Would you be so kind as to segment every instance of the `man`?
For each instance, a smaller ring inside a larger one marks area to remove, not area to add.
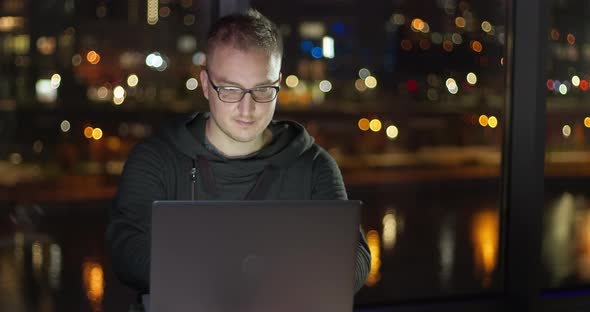
[[[135,147],[128,158],[120,183],[119,190],[111,210],[107,238],[111,248],[114,270],[122,281],[143,293],[149,293],[150,208],[153,200],[212,200],[265,199],[288,200],[317,199],[321,200],[348,199],[339,168],[331,156],[323,149],[315,144],[313,139],[300,124],[289,121],[272,121],[281,77],[282,41],[275,25],[254,9],[244,14],[227,16],[219,20],[210,30],[206,55],[208,69],[201,71],[200,78],[204,96],[209,101],[210,113],[198,113],[164,130]],[[362,287],[370,269],[370,254],[362,233],[357,254],[355,289]]]

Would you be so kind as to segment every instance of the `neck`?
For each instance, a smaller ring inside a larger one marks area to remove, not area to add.
[[[214,131],[211,131],[211,119],[208,119],[206,123],[205,132],[206,137],[210,144],[211,144],[226,157],[236,157],[248,155],[256,152],[263,148],[272,138],[272,133],[270,129],[265,129],[261,135],[256,139],[250,142],[239,142],[227,136],[214,135]]]

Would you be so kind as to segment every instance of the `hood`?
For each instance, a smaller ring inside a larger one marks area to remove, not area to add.
[[[292,164],[296,159],[313,145],[314,140],[302,125],[293,121],[273,121],[268,125],[273,135],[272,141],[258,152],[246,156],[235,158],[229,158],[216,151],[207,141],[205,137],[205,126],[206,122],[209,117],[209,113],[196,113],[186,117],[181,117],[168,124],[163,126],[159,135],[163,137],[165,141],[170,142],[175,149],[193,159],[202,156],[215,163],[226,162],[237,159],[252,161],[258,161],[278,167],[283,167]]]

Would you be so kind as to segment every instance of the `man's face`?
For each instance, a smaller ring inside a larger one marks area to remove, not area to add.
[[[253,49],[242,51],[232,47],[223,45],[215,48],[207,60],[207,71],[201,71],[201,81],[205,98],[209,101],[211,116],[208,127],[208,138],[217,147],[229,147],[233,150],[242,145],[256,145],[262,141],[262,134],[272,120],[276,103],[276,97],[272,102],[262,103],[254,101],[250,93],[246,93],[242,100],[236,103],[228,103],[220,100],[216,91],[209,81],[219,87],[240,87],[246,89],[264,86],[278,86],[281,77],[280,72],[281,60],[279,55],[275,54],[270,56],[261,50]]]

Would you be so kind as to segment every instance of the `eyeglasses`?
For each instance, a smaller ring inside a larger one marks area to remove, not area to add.
[[[276,99],[280,86],[261,86],[250,89],[246,89],[236,86],[216,86],[212,81],[210,77],[209,72],[207,72],[208,80],[211,85],[216,91],[220,100],[227,103],[234,103],[239,102],[242,100],[246,93],[250,93],[254,101],[261,103],[265,103],[270,102]]]

